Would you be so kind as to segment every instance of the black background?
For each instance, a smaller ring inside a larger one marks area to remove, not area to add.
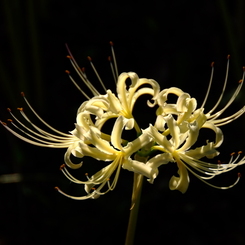
[[[66,58],[67,52],[64,44],[67,43],[80,65],[86,67],[92,80],[96,80],[90,69],[86,57],[90,54],[107,87],[114,86],[107,59],[110,54],[109,41],[113,41],[120,72],[134,71],[141,77],[153,78],[160,83],[161,89],[176,86],[189,93],[198,100],[200,106],[205,95],[210,75],[210,63],[215,60],[215,72],[213,88],[207,104],[207,108],[212,108],[221,92],[225,75],[227,54],[231,54],[231,62],[228,89],[221,106],[228,100],[242,75],[242,67],[245,63],[245,53],[244,46],[245,4],[244,0],[226,1],[154,1],[94,1],[0,0],[0,110],[1,120],[5,121],[9,116],[5,108],[27,107],[19,93],[23,91],[37,112],[52,126],[65,132],[73,129],[77,109],[84,99],[65,74],[65,69],[72,70],[70,63]],[[0,175],[18,173],[24,177],[20,183],[0,184],[0,245],[24,244],[123,244],[128,220],[131,195],[132,173],[122,170],[116,190],[96,200],[76,201],[64,197],[53,189],[57,185],[67,192],[83,195],[82,187],[70,184],[59,170],[65,149],[49,149],[33,146],[19,140],[1,127]],[[152,186],[145,181],[139,215],[135,244],[245,244],[244,221],[245,216],[244,179],[235,187],[227,191],[214,189],[204,184],[192,175],[189,189],[184,195],[176,191],[169,191],[168,182],[172,175],[176,173],[176,168],[170,164],[160,168],[160,173]],[[228,162],[230,152],[244,150],[244,116],[229,125],[222,127],[225,137],[224,145],[220,148],[221,154],[217,159]],[[227,186],[234,182],[239,171],[243,174],[244,166],[227,174],[217,177],[212,183],[222,186]],[[228,111],[227,116],[241,108],[245,101],[244,89]],[[83,179],[83,168],[77,175]],[[146,117],[143,112],[139,112],[142,119]]]

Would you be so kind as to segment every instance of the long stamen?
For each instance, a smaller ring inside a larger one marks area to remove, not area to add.
[[[86,86],[89,88],[93,95],[93,96],[97,96],[100,94],[88,79],[83,69],[80,68],[72,54],[67,44],[66,43],[66,47],[69,54],[67,57],[70,61],[73,67]],[[113,47],[113,43],[111,42],[110,41],[111,49],[113,64],[110,57],[108,58],[115,83],[117,83],[118,74],[118,70],[117,65],[115,54]],[[94,65],[90,56],[88,56],[88,59],[93,70],[101,85],[105,92],[107,91],[107,90],[101,78]],[[75,81],[71,75],[70,76],[70,71],[66,70],[66,72],[69,76],[69,77],[72,82],[85,97],[89,100],[90,98],[81,88]],[[114,62],[114,67],[113,65]]]
[[[85,98],[89,100],[90,98],[80,87],[75,81],[70,74],[70,71],[66,70],[65,72],[67,73],[70,79],[76,87],[84,96],[85,97],[87,97]]]
[[[99,93],[92,84],[87,78],[85,73],[84,72],[77,63],[70,50],[67,44],[66,43],[66,47],[69,54],[67,57],[70,61],[73,67],[79,76],[85,84],[90,90],[93,94],[95,97],[95,95],[99,95]]]
[[[59,148],[66,148],[70,146],[74,141],[70,140],[63,141],[48,137],[47,137],[37,134],[40,137],[38,138],[28,133],[22,129],[17,126],[11,119],[8,119],[8,121],[10,121],[13,126],[24,134],[33,139],[37,141],[31,141],[35,143],[31,143],[36,145],[37,142],[44,143],[43,144],[42,146],[46,147],[50,147],[52,144],[52,147]],[[29,139],[28,139],[23,136],[17,133],[15,135],[22,140],[26,141],[26,138],[28,141],[28,143],[30,143]],[[47,141],[40,139],[41,138],[42,138],[49,140],[50,141]],[[39,147],[41,145],[38,143]],[[33,133],[35,133],[34,131]]]
[[[38,140],[39,142],[31,140],[25,137],[24,137],[13,130],[9,127],[8,128],[7,124],[1,121],[0,122],[9,132],[10,132],[18,138],[28,143],[38,146],[42,147],[55,148],[66,148],[71,144],[69,143],[64,143],[63,145],[61,144],[56,143],[48,142],[44,144],[45,143],[38,143],[42,141]]]
[[[59,134],[67,137],[69,135],[62,132],[57,130],[44,121],[36,112],[32,107],[25,96],[23,92],[21,92],[21,94],[25,101],[28,106],[37,118],[45,125],[50,129],[55,132]]]
[[[209,119],[211,119],[213,120],[220,116],[227,108],[231,105],[238,95],[243,85],[245,74],[245,68],[243,68],[243,74],[242,78],[239,82],[239,84],[236,89],[232,96],[225,106],[219,111],[209,117]],[[232,116],[226,118],[227,121],[228,119],[229,121],[230,117],[233,117],[232,121],[233,120],[234,120],[240,116],[244,113],[244,110],[245,106],[242,108],[237,112],[232,115]],[[225,119],[220,119],[224,121],[225,121]],[[219,121],[218,119],[217,121]]]
[[[116,85],[117,83],[117,79],[113,65],[111,59],[110,55],[108,58],[108,60],[110,64],[111,69],[115,83]]]
[[[92,68],[94,71],[97,77],[105,92],[107,91],[106,87],[105,87],[103,82],[98,73],[94,65],[93,66],[92,58],[89,56],[88,55],[88,59]]]
[[[206,94],[206,95],[202,104],[201,107],[202,108],[205,106],[207,99],[209,95],[212,83],[214,70],[214,62],[212,62],[211,65],[211,72],[208,88]]]
[[[229,189],[233,187],[239,182],[241,175],[242,174],[238,173],[238,176],[235,182],[231,185],[226,187],[222,187],[214,185],[210,183],[205,180],[204,179],[204,178],[195,172],[190,168],[182,161],[181,161],[188,170],[195,176],[200,180],[206,184],[214,188],[219,189]],[[215,173],[214,177],[216,175]]]
[[[77,179],[73,176],[72,176],[68,170],[66,168],[65,164],[62,164],[60,167],[60,169],[67,179],[68,179],[72,182],[78,184],[89,184],[89,181],[82,181]],[[92,185],[92,182],[91,183]]]
[[[23,108],[18,108],[21,114],[27,122],[31,124],[34,128],[47,138],[55,138],[61,140],[66,140],[66,139],[74,136],[67,134],[66,135],[66,137],[55,135],[43,130],[35,125],[30,120],[26,115],[23,110]],[[36,132],[33,131],[18,120],[14,115],[8,107],[8,110],[11,115],[19,124],[30,132],[39,136]],[[65,135],[65,134],[61,134],[64,135]]]
[[[93,198],[93,195],[94,197],[96,193],[95,192],[89,193],[89,194],[85,196],[81,196],[77,197],[78,196],[72,196],[67,194],[61,190],[60,189],[59,187],[55,187],[56,190],[63,195],[69,198],[76,200],[84,200],[88,199]]]
[[[68,57],[74,69],[77,73],[86,86],[88,87],[94,96],[99,95],[99,93],[96,89],[88,79],[84,72],[84,70],[80,68],[72,56],[67,56],[67,59]]]
[[[111,49],[111,51],[113,59],[115,71],[116,77],[118,77],[119,76],[118,71],[116,59],[114,49],[113,47],[114,45],[112,41],[110,41]]]
[[[228,79],[229,65],[230,55],[228,55],[227,58],[227,65],[225,79],[222,91],[220,96],[214,107],[207,113],[210,114],[211,114],[217,107],[221,101],[223,97],[226,87]]]

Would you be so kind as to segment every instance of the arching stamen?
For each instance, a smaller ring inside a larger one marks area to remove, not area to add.
[[[39,143],[40,141],[39,142],[31,140],[25,137],[24,137],[13,130],[9,127],[8,127],[6,123],[3,123],[1,120],[0,123],[10,132],[15,136],[20,139],[28,143],[38,146],[42,147],[55,148],[67,148],[70,144],[71,143],[67,144],[64,143],[63,146],[61,143],[60,145],[57,143],[48,142],[47,144]]]
[[[211,65],[211,72],[208,88],[206,94],[206,95],[202,104],[200,108],[203,108],[205,105],[210,92],[211,87],[213,78],[214,68],[214,62],[212,62]]]
[[[217,108],[217,107],[221,101],[223,97],[226,87],[228,79],[229,67],[230,54],[229,56],[228,54],[227,59],[227,65],[225,79],[222,91],[220,96],[214,107],[207,113],[210,114]]]
[[[108,58],[108,60],[110,64],[111,69],[115,83],[116,85],[117,83],[117,78],[115,74],[115,72],[111,59],[110,55]]]
[[[184,164],[184,163],[188,163],[191,167],[192,168],[200,173],[201,173],[209,176],[201,176],[196,173],[199,177],[206,180],[214,178],[215,176],[229,171],[235,168],[240,165],[244,164],[245,160],[245,156],[239,160],[241,152],[240,150],[235,158],[235,153],[229,154],[232,156],[231,157],[228,163],[224,164],[221,163],[219,159],[218,164],[214,164],[202,161],[198,159],[195,159],[186,155],[182,155],[183,163]],[[189,169],[186,165],[185,166]]]
[[[239,182],[241,175],[238,174],[238,176],[235,182],[231,185],[226,187],[222,187],[214,185],[210,183],[205,180],[204,179],[203,177],[199,175],[190,168],[182,161],[182,162],[187,169],[195,176],[200,180],[206,184],[214,188],[219,189],[229,189],[233,187]],[[214,175],[218,175],[216,174],[214,173]]]
[[[37,142],[43,143],[42,144],[42,146],[45,147],[50,147],[50,145],[53,149],[53,147],[58,148],[65,148],[69,147],[72,142],[73,144],[73,141],[72,140],[68,140],[64,141],[63,139],[63,141],[48,137],[46,137],[42,135],[40,135],[32,131],[33,133],[38,135],[40,138],[38,138],[28,133],[22,129],[17,126],[11,119],[7,120],[10,121],[13,126],[24,134],[33,139],[37,141],[34,141],[31,140],[31,141],[36,143],[31,143],[35,145],[36,145]],[[26,141],[26,139],[28,140],[28,144],[29,142],[30,144],[30,139],[27,138],[17,133],[14,135],[18,135],[18,139],[19,138],[22,140]],[[43,138],[48,140],[50,141],[47,141],[40,139],[41,138]],[[41,145],[38,143],[38,147],[39,146]]]
[[[93,198],[93,195],[94,197],[96,193],[93,192],[88,194],[89,195],[79,197],[73,196],[67,194],[61,190],[60,189],[59,187],[55,187],[56,190],[63,195],[69,198],[76,200],[84,200],[88,199]]]
[[[68,179],[72,182],[78,184],[93,184],[92,182],[88,181],[83,181],[79,180],[70,174],[70,173],[67,169],[65,164],[62,164],[60,167],[60,169],[67,179]]]
[[[71,136],[68,134],[66,134],[58,130],[57,130],[44,121],[36,112],[32,107],[25,96],[25,95],[22,91],[21,94],[25,101],[28,106],[37,118],[45,125],[50,129],[55,132],[59,134],[68,137],[66,136]]]
[[[92,68],[94,71],[97,77],[105,92],[107,91],[106,87],[105,87],[103,82],[98,73],[94,65],[93,66],[92,58],[89,56],[88,55],[88,59]]]
[[[84,96],[85,97],[87,97],[85,98],[89,100],[90,98],[80,87],[74,80],[70,74],[70,71],[66,70],[65,72],[67,73],[70,79],[76,87]]]
[[[79,76],[85,84],[90,90],[93,94],[94,96],[99,95],[99,93],[89,80],[88,80],[86,76],[77,63],[70,50],[67,44],[66,43],[66,47],[69,54],[67,57],[70,61],[73,67]]]
[[[99,93],[96,89],[88,79],[86,75],[84,73],[82,69],[78,66],[76,62],[72,56],[67,56],[67,59],[68,57],[73,67],[81,79],[84,83],[90,90],[94,96],[99,95]]]
[[[118,72],[117,64],[114,50],[113,46],[114,46],[113,42],[111,41],[110,40],[111,51],[114,64],[115,72],[117,79],[119,75]]]
[[[115,189],[115,187],[116,187],[120,172],[121,168],[121,164],[119,164],[117,168],[117,170],[114,178],[112,183],[111,185],[109,180],[110,180],[109,178],[108,181],[107,180],[109,190],[111,190],[111,191]]]
[[[240,91],[243,85],[245,73],[245,71],[243,71],[243,75],[241,80],[239,80],[239,83],[235,91],[228,102],[227,103],[222,109],[209,117],[209,118],[213,120],[221,115],[233,102],[236,98]],[[243,108],[239,110],[240,112],[240,114],[241,116],[244,112],[244,106]],[[233,114],[235,118],[240,117],[235,114],[237,113]]]
[[[89,88],[93,95],[93,96],[97,96],[100,94],[88,79],[86,75],[83,70],[79,67],[68,46],[66,43],[66,47],[69,54],[67,57],[70,61],[73,67],[86,86]],[[110,65],[114,80],[115,80],[115,83],[117,83],[118,74],[118,70],[116,61],[115,54],[113,47],[113,43],[111,42],[110,41],[112,57],[113,63],[109,57],[108,60],[110,61]],[[107,90],[101,78],[94,65],[90,56],[88,56],[88,59],[93,70],[105,92],[107,91]],[[73,83],[84,96],[88,99],[90,99],[90,98],[81,88],[75,81],[70,74],[70,73],[67,69],[66,72],[69,76],[70,79]],[[114,62],[114,67],[113,65]]]
[[[31,122],[29,118],[26,115],[23,110],[23,108],[18,108],[21,114],[27,122],[31,124],[36,130],[42,134],[42,135],[39,134],[29,128],[18,120],[13,113],[9,110],[9,112],[14,119],[24,128],[28,130],[30,132],[40,137],[42,137],[43,134],[44,136],[44,138],[55,138],[59,140],[68,140],[68,139],[73,137],[72,135],[68,134],[67,133],[66,137],[55,135],[45,131],[41,129]]]
[[[72,135],[67,135],[70,137],[62,137],[48,133],[48,132],[41,130],[39,131],[43,134],[38,134],[38,133],[32,130],[22,123],[11,113],[12,117],[24,128],[26,129],[34,135],[31,135],[27,133],[27,132],[17,126],[12,120],[13,119],[8,119],[9,122],[16,128],[25,134],[29,136],[38,140],[41,140],[32,136],[35,135],[39,137],[44,139],[49,140],[56,142],[63,142],[61,143],[67,142],[65,143],[69,146],[70,143],[74,142],[74,136]],[[35,127],[36,129],[39,127]],[[48,143],[52,144],[51,142]]]
[[[228,124],[233,121],[235,120],[245,113],[245,106],[238,111],[232,115],[231,116],[220,119],[217,119],[211,121],[218,127]]]

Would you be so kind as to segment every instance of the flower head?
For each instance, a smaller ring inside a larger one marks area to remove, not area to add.
[[[19,138],[29,143],[39,146],[53,148],[67,148],[64,158],[65,165],[62,165],[61,170],[69,180],[75,183],[85,185],[86,196],[77,197],[66,194],[57,188],[60,192],[69,197],[81,200],[100,196],[115,188],[121,168],[126,169],[135,173],[144,175],[152,181],[157,176],[153,169],[141,162],[133,159],[135,154],[147,145],[153,140],[148,133],[143,133],[134,118],[132,113],[136,101],[142,94],[147,94],[152,96],[152,102],[148,101],[147,105],[153,107],[160,88],[158,83],[152,79],[139,78],[137,74],[132,72],[124,73],[120,74],[117,79],[116,86],[117,95],[106,89],[93,64],[91,58],[89,58],[90,63],[106,93],[101,95],[88,79],[84,70],[79,68],[74,58],[68,49],[70,61],[84,83],[90,90],[93,96],[90,98],[80,87],[79,89],[88,100],[84,101],[78,109],[76,118],[75,129],[68,134],[59,131],[53,128],[40,117],[32,107],[23,93],[22,95],[27,104],[32,111],[41,122],[50,129],[53,133],[44,130],[35,125],[27,116],[22,108],[18,108],[23,117],[32,127],[27,126],[8,109],[13,119],[8,119],[16,129],[14,130],[5,123],[1,122],[4,127]],[[86,174],[87,180],[78,180],[70,174],[66,166],[75,169],[80,168],[83,163],[74,163],[71,159],[71,154],[77,158],[90,157],[99,161],[103,161],[109,164],[90,177]],[[129,142],[121,137],[124,130],[135,130],[135,139]],[[106,134],[103,130],[107,121],[113,119],[115,120],[110,134]],[[78,86],[68,71],[67,72],[73,83]],[[113,74],[117,74],[117,68],[112,68]],[[130,84],[127,83],[130,79]],[[112,48],[113,57],[114,52]],[[114,64],[116,64],[115,57]]]
[[[156,169],[160,166],[174,161],[177,164],[179,177],[173,176],[170,181],[169,185],[171,190],[178,190],[185,193],[189,185],[189,176],[187,170],[204,182],[214,187],[219,188],[207,182],[209,180],[222,173],[224,173],[240,165],[245,163],[245,157],[244,157],[238,161],[239,158],[233,159],[233,154],[228,164],[215,164],[200,160],[201,158],[205,157],[210,159],[220,154],[217,149],[223,140],[223,133],[218,127],[214,126],[212,128],[215,132],[216,138],[215,142],[211,142],[207,141],[206,145],[199,147],[192,148],[198,139],[199,133],[199,128],[196,122],[193,123],[185,122],[179,125],[172,115],[168,115],[163,118],[168,126],[168,135],[164,135],[164,133],[159,132],[156,127],[151,126],[148,132],[154,140],[155,144],[151,149],[163,152],[150,159],[147,163],[152,169]],[[234,186],[234,184],[228,187],[221,187],[222,190]]]
[[[230,106],[237,96],[240,91],[244,81],[245,71],[243,67],[243,74],[242,78],[239,82],[237,88],[229,100],[223,108],[217,112],[214,112],[220,103],[223,97],[228,79],[229,59],[231,57],[228,56],[227,68],[225,80],[221,95],[220,95],[216,104],[211,110],[206,113],[204,106],[207,100],[212,83],[214,67],[212,62],[212,71],[209,85],[207,93],[201,107],[197,109],[197,102],[195,98],[191,98],[189,94],[184,92],[180,89],[174,87],[162,90],[159,94],[156,103],[159,106],[157,110],[157,118],[154,127],[150,125],[150,129],[148,132],[152,137],[155,143],[151,150],[157,150],[164,153],[159,154],[152,158],[147,162],[153,169],[170,162],[176,162],[179,169],[178,173],[179,177],[173,176],[170,181],[170,190],[178,190],[183,193],[188,189],[189,181],[188,170],[201,180],[215,188],[227,189],[235,185],[234,184],[228,187],[218,187],[206,182],[217,175],[224,173],[240,165],[245,163],[245,158],[239,158],[241,151],[235,159],[232,153],[230,161],[226,164],[215,164],[199,160],[204,157],[211,159],[220,153],[216,150],[222,143],[224,137],[220,127],[231,122],[241,116],[245,111],[245,106],[232,115],[224,118],[219,118],[224,111]],[[198,138],[199,132],[203,127],[213,131],[215,135],[215,141],[210,143],[207,138],[206,145],[192,149]],[[173,94],[177,96],[177,103],[168,103],[168,94]],[[239,181],[239,176],[235,184]]]
[[[12,119],[7,120],[14,126],[10,128],[6,123],[0,122],[4,127],[17,137],[29,143],[39,146],[53,148],[67,148],[64,158],[65,164],[61,164],[61,170],[68,179],[74,183],[84,185],[86,194],[80,197],[68,195],[57,187],[58,191],[68,197],[79,200],[98,197],[114,189],[117,183],[121,169],[126,169],[134,173],[134,192],[139,192],[138,184],[139,176],[145,176],[151,184],[158,175],[159,167],[168,163],[176,163],[178,167],[178,177],[174,176],[170,179],[170,189],[185,192],[189,185],[189,171],[204,182],[214,187],[224,189],[234,186],[238,182],[240,175],[234,184],[228,187],[218,187],[211,184],[207,181],[220,174],[231,170],[240,165],[245,163],[245,157],[241,158],[233,154],[227,164],[215,164],[201,159],[205,157],[209,159],[219,155],[218,148],[223,142],[223,134],[220,127],[233,121],[245,112],[245,106],[229,117],[219,118],[223,113],[234,101],[241,89],[244,79],[245,70],[236,90],[223,108],[215,112],[223,97],[228,79],[229,57],[228,58],[226,75],[222,92],[213,108],[205,113],[205,106],[212,83],[214,68],[213,64],[208,90],[203,103],[199,108],[196,100],[187,93],[176,87],[161,90],[159,85],[154,79],[139,78],[135,72],[123,72],[119,76],[112,42],[111,44],[112,56],[109,60],[113,76],[116,83],[116,93],[114,93],[104,85],[90,57],[88,59],[104,91],[100,93],[88,79],[84,68],[80,68],[68,48],[68,58],[80,78],[90,91],[92,96],[88,95],[75,81],[70,72],[66,71],[70,79],[86,98],[77,111],[75,129],[67,133],[60,132],[52,127],[41,118],[32,107],[22,92],[22,95],[28,106],[36,116],[52,133],[38,127],[29,119],[22,108],[18,109],[23,117],[30,125],[29,128],[9,110]],[[146,94],[152,98],[145,104],[155,112],[156,119],[154,124],[142,129],[140,123],[135,119],[133,111],[135,104],[139,97]],[[73,169],[80,168],[84,163],[74,163],[71,159],[71,155],[81,159],[88,157],[98,160],[99,164],[104,161],[107,166],[102,166],[100,170],[92,175],[86,173],[84,181],[76,178],[68,171],[67,166]],[[210,142],[208,138],[203,146],[196,146],[200,133],[203,128],[213,131],[216,139]],[[168,103],[169,94],[174,94],[177,98],[175,103]],[[125,130],[135,136],[132,140],[124,137]],[[105,129],[108,125],[108,121],[113,122],[108,134]]]

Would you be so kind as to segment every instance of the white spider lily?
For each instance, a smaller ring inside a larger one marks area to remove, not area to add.
[[[232,156],[228,164],[214,164],[199,160],[201,158],[205,157],[212,158],[220,153],[215,149],[223,142],[223,135],[220,129],[210,122],[206,122],[204,126],[214,131],[216,136],[215,142],[207,142],[207,144],[194,149],[190,149],[195,143],[199,134],[199,128],[196,122],[192,123],[184,122],[179,125],[177,121],[171,115],[163,116],[163,119],[166,123],[168,128],[170,139],[168,139],[164,134],[160,133],[155,127],[151,126],[148,132],[156,143],[156,145],[152,147],[153,150],[157,150],[163,152],[150,159],[146,164],[157,172],[157,168],[162,165],[171,162],[176,162],[179,170],[178,171],[179,177],[173,176],[170,180],[169,185],[171,190],[178,190],[185,193],[189,185],[189,179],[188,170],[201,180],[209,185],[217,188],[226,189],[232,187],[238,182],[239,178],[237,180],[234,184],[228,187],[217,187],[207,182],[207,180],[211,179],[217,175],[224,173],[240,165],[245,163],[245,157],[244,157],[238,161],[238,157],[234,160]]]
[[[121,167],[135,173],[144,175],[152,182],[156,175],[150,167],[139,161],[133,160],[129,157],[151,142],[151,137],[147,134],[142,134],[142,131],[134,119],[132,113],[136,101],[142,94],[148,94],[152,96],[153,103],[147,102],[148,106],[154,106],[154,102],[160,90],[158,83],[151,79],[140,79],[136,73],[131,72],[118,75],[114,53],[112,48],[113,58],[115,69],[112,65],[112,70],[114,77],[118,76],[116,84],[117,92],[117,96],[110,91],[106,89],[93,64],[90,57],[90,62],[106,94],[101,96],[99,93],[88,79],[83,69],[79,68],[75,60],[70,53],[69,57],[73,66],[85,84],[90,90],[93,95],[92,99],[80,88],[67,71],[71,80],[75,84],[88,100],[83,103],[78,110],[77,115],[77,121],[75,125],[75,129],[68,134],[58,131],[45,122],[35,111],[29,103],[23,92],[22,94],[28,106],[40,121],[50,129],[53,133],[44,130],[35,125],[27,116],[24,112],[22,108],[19,108],[20,113],[31,126],[30,128],[23,123],[9,110],[10,114],[14,118],[9,120],[13,126],[17,129],[16,131],[11,128],[5,123],[1,122],[4,127],[17,137],[29,143],[39,146],[53,148],[67,148],[64,158],[65,164],[71,168],[76,169],[82,166],[82,162],[78,164],[71,161],[71,155],[80,158],[88,156],[101,161],[112,162],[94,175],[86,181],[79,181],[69,174],[64,165],[61,169],[69,179],[76,183],[84,183],[87,195],[80,198],[74,197],[72,198],[79,199],[95,198],[115,188]],[[121,134],[124,129],[128,130],[134,128],[140,136],[130,143],[121,138]],[[106,134],[100,131],[107,120],[115,117],[116,119],[111,135]],[[112,184],[108,179],[116,170]],[[108,185],[107,191],[101,191],[106,184]],[[95,191],[91,192],[95,185],[99,187]],[[127,85],[130,78],[131,84]]]
[[[117,96],[110,91],[112,90],[107,90],[105,95],[99,95],[94,97],[82,104],[78,110],[77,120],[78,126],[84,119],[84,115],[87,114],[86,117],[89,122],[92,123],[92,120],[87,118],[90,114],[96,116],[95,127],[102,128],[106,121],[112,118],[116,118],[121,115],[128,119],[133,118],[132,112],[134,107],[135,103],[140,96],[146,94],[150,94],[154,102],[158,94],[160,89],[159,84],[155,81],[151,79],[139,78],[137,74],[132,72],[128,73],[123,73],[119,75],[118,80],[116,87],[117,91]],[[127,126],[127,130],[128,129],[134,128],[140,135],[141,131],[135,120],[130,120],[131,124]],[[127,90],[126,81],[129,77],[131,84]],[[154,106],[155,102],[152,103],[149,101],[147,101],[148,106]],[[144,85],[149,85],[152,87],[141,87]]]
[[[84,141],[80,141],[77,147],[73,151],[73,155],[81,158],[85,156],[88,156],[98,160],[104,161],[108,161],[112,162],[90,177],[87,176],[87,181],[82,181],[77,179],[70,174],[64,164],[61,168],[62,171],[69,180],[77,184],[85,185],[85,190],[87,195],[79,197],[69,195],[63,192],[58,188],[59,191],[66,196],[78,200],[82,200],[90,198],[96,198],[114,189],[117,183],[121,168],[127,169],[136,173],[144,175],[152,181],[157,175],[154,169],[144,163],[131,159],[130,156],[151,142],[152,139],[148,133],[143,133],[133,141],[128,143],[126,146],[122,146],[121,136],[124,129],[131,119],[127,119],[122,116],[119,116],[114,124],[111,135],[111,141],[109,142],[101,138],[101,133],[98,128],[92,126],[82,137],[85,137],[90,144],[85,144]],[[111,180],[111,175],[114,175],[113,180]]]
[[[244,80],[245,72],[245,68],[243,68],[243,73],[242,78],[239,83],[236,89],[229,100],[223,108],[216,112],[215,111],[219,105],[223,98],[225,91],[228,79],[229,63],[229,55],[228,57],[227,66],[225,79],[222,91],[216,103],[213,108],[206,113],[204,111],[204,107],[208,98],[212,83],[213,79],[214,67],[212,62],[212,70],[209,84],[207,92],[204,100],[202,104],[198,110],[197,105],[196,99],[190,97],[190,95],[182,91],[181,89],[173,87],[171,88],[162,90],[159,94],[157,99],[157,103],[159,107],[157,111],[157,115],[162,115],[173,114],[178,116],[177,123],[180,124],[184,121],[192,122],[198,119],[200,129],[206,121],[211,122],[217,126],[222,126],[229,123],[233,121],[242,115],[245,111],[245,106],[233,114],[229,116],[224,118],[219,118],[230,105],[231,105],[238,95],[242,87]],[[168,95],[173,94],[177,96],[177,100],[176,103],[170,104],[167,103]],[[156,126],[161,130],[161,122],[157,121],[158,122]]]
[[[186,192],[189,184],[189,178],[188,171],[192,173],[202,181],[216,188],[226,189],[235,185],[239,179],[232,185],[227,187],[218,187],[206,182],[215,176],[231,170],[237,166],[245,163],[245,158],[236,157],[232,154],[230,161],[226,164],[215,164],[199,160],[204,157],[213,158],[219,154],[217,148],[223,143],[223,134],[219,127],[229,123],[242,115],[245,111],[245,106],[235,113],[225,118],[220,118],[224,111],[233,103],[240,91],[244,81],[245,69],[243,67],[243,75],[236,90],[223,108],[215,112],[223,97],[228,79],[229,61],[228,57],[226,76],[221,94],[218,100],[212,109],[206,113],[204,109],[212,83],[214,68],[212,63],[212,71],[207,93],[201,106],[197,109],[197,100],[178,88],[172,87],[161,91],[158,83],[154,79],[139,78],[137,74],[132,72],[118,74],[115,56],[112,43],[111,42],[112,56],[109,60],[112,72],[116,85],[116,94],[107,89],[94,66],[89,56],[89,61],[105,93],[100,93],[88,79],[84,69],[80,68],[69,50],[69,60],[86,87],[90,90],[92,97],[83,91],[75,81],[68,70],[66,71],[70,79],[86,98],[77,111],[75,129],[68,134],[58,131],[45,122],[34,110],[29,103],[23,93],[22,94],[27,104],[34,114],[52,133],[40,128],[31,121],[24,112],[22,108],[19,108],[20,113],[30,126],[29,128],[8,109],[13,119],[8,119],[16,130],[10,127],[5,123],[0,121],[5,128],[20,139],[37,146],[53,148],[67,148],[64,158],[65,163],[60,169],[71,182],[84,185],[86,195],[79,197],[69,195],[57,188],[59,192],[70,198],[81,200],[98,197],[115,188],[122,168],[134,172],[134,182],[132,208],[139,193],[139,187],[144,175],[151,184],[157,176],[159,166],[172,162],[177,162],[179,177],[173,176],[170,181],[170,189]],[[150,95],[152,101],[146,101],[149,108],[157,105],[155,125],[143,130],[133,116],[133,110],[136,102],[140,96],[145,94]],[[86,174],[87,180],[80,180],[71,175],[66,166],[76,169],[82,166],[82,162],[77,164],[71,161],[71,155],[78,158],[89,157],[109,164],[90,177]],[[191,149],[198,139],[199,131],[203,128],[211,129],[215,134],[215,142],[207,141],[206,145]],[[122,138],[122,131],[136,129],[136,138],[130,142]],[[103,132],[105,124],[111,119],[115,120],[110,134]],[[168,103],[169,94],[177,95],[176,103]],[[149,159],[151,153],[157,151],[163,152]]]

